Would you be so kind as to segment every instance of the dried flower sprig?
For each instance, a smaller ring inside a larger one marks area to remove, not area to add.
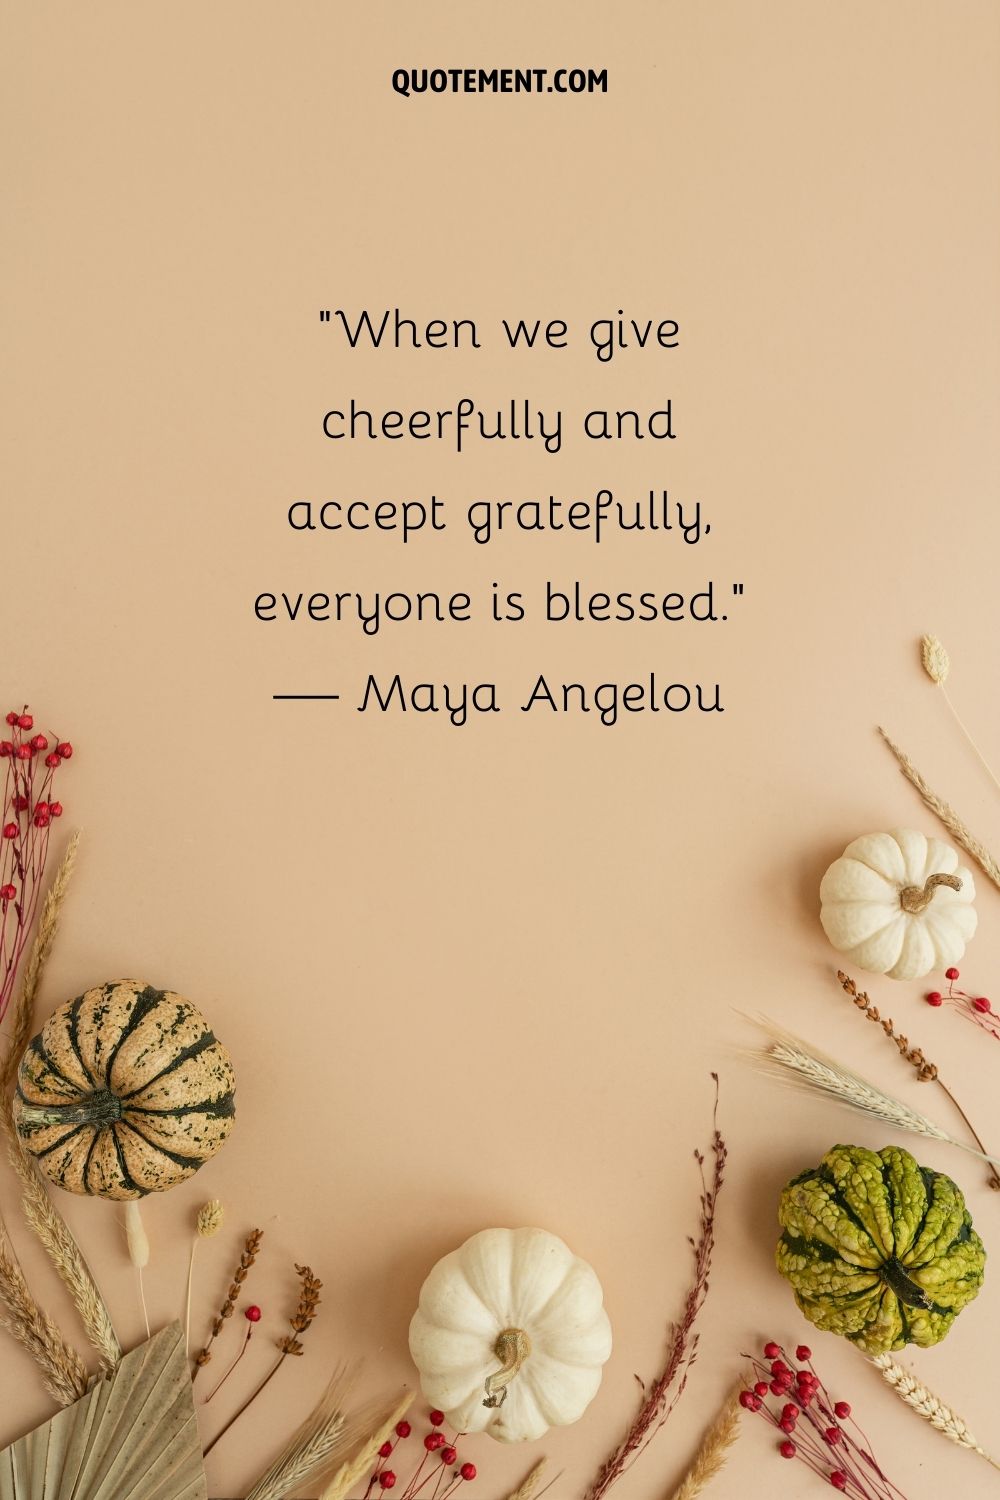
[[[905,1403],[934,1428],[954,1443],[975,1453],[983,1458],[995,1469],[1000,1470],[1000,1464],[983,1448],[962,1418],[926,1387],[919,1382],[887,1354],[874,1357],[873,1362],[885,1381]]]
[[[196,1379],[200,1369],[212,1359],[212,1346],[233,1314],[245,1282],[257,1258],[263,1236],[262,1229],[253,1229],[247,1238],[222,1308],[212,1324],[210,1336],[205,1345],[195,1357],[191,1381]]]
[[[201,1240],[213,1237],[221,1230],[224,1220],[224,1205],[218,1200],[208,1200],[198,1211],[195,1222],[195,1232],[192,1238],[190,1249],[185,1304],[185,1353],[190,1354],[190,1326],[196,1250]]]
[[[898,762],[901,772],[916,789],[925,803],[935,814],[957,842],[978,864],[991,881],[1000,889],[1000,865],[990,851],[971,831],[949,804],[935,793],[905,753],[880,726],[879,733]]]
[[[782,1435],[776,1450],[784,1460],[798,1459],[834,1488],[855,1500],[906,1500],[901,1490],[890,1480],[877,1461],[869,1441],[853,1417],[849,1402],[834,1399],[816,1372],[809,1347],[801,1345],[796,1349],[794,1366],[781,1346],[772,1341],[764,1346],[763,1359],[748,1355],[754,1378],[739,1396],[744,1409],[760,1415]]]
[[[986,1161],[992,1166],[1000,1166],[1000,1162],[949,1133],[912,1108],[818,1051],[811,1050],[808,1044],[779,1028],[761,1016],[756,1022],[771,1036],[771,1044],[763,1050],[751,1053],[752,1059],[766,1071],[788,1082],[832,1096],[848,1107],[893,1128],[913,1133],[954,1146]]]
[[[149,1263],[150,1257],[150,1247],[148,1237],[144,1226],[138,1200],[128,1200],[125,1205],[124,1216],[124,1224],[127,1248],[130,1260],[136,1271],[139,1301],[144,1322],[146,1339],[151,1338],[150,1324],[146,1300],[143,1274]]]
[[[63,815],[63,805],[52,796],[55,774],[73,754],[73,744],[54,735],[51,739],[34,729],[34,718],[27,708],[12,710],[5,715],[10,737],[0,740],[0,756],[6,763],[3,808],[0,818],[0,1022],[4,1018],[15,991],[18,972],[37,911],[45,870],[52,822]]]
[[[977,1028],[995,1040],[1000,1041],[1000,1017],[993,1009],[991,1001],[985,996],[969,993],[954,986],[960,976],[959,969],[952,967],[947,970],[948,989],[946,995],[939,991],[930,991],[925,996],[926,1003],[934,1009],[947,1005],[953,1008],[964,1018],[972,1022]]]
[[[694,1253],[694,1276],[679,1320],[672,1326],[665,1365],[644,1396],[638,1413],[626,1435],[602,1466],[587,1492],[587,1500],[600,1500],[631,1466],[668,1419],[685,1389],[689,1370],[697,1355],[699,1339],[695,1324],[709,1291],[718,1200],[724,1182],[727,1148],[718,1126],[719,1085],[717,1075],[713,1073],[715,1100],[710,1151],[712,1159],[711,1180],[707,1180],[705,1170],[706,1156],[700,1151],[694,1152],[702,1181],[700,1227],[698,1239],[691,1241]]]
[[[670,1500],[694,1500],[725,1467],[731,1449],[740,1434],[741,1427],[740,1416],[742,1408],[739,1388],[728,1396],[716,1418],[706,1433],[691,1465],[680,1484],[673,1492]]]
[[[944,1094],[961,1117],[981,1153],[987,1155],[986,1148],[965,1111],[948,1085],[941,1079],[937,1066],[929,1061],[921,1049],[911,1045],[908,1037],[896,1031],[892,1019],[883,1017],[866,992],[858,989],[855,981],[838,969],[837,977],[844,991],[868,1020],[876,1024],[893,1043],[904,1060],[915,1069],[920,1082],[934,1082]],[[1000,1173],[991,1166],[989,1180],[992,1189],[1000,1192]],[[958,977],[958,969],[949,969],[948,974]]]
[[[432,1500],[447,1500],[460,1486],[475,1481],[478,1471],[474,1463],[462,1460],[457,1446],[466,1434],[453,1433],[450,1437],[445,1430],[445,1414],[437,1409],[429,1411],[429,1428],[422,1440],[422,1451],[418,1450],[418,1460],[409,1477],[403,1484],[398,1500],[411,1500],[432,1483]],[[364,1500],[370,1500],[395,1489],[400,1482],[398,1474],[398,1449],[413,1433],[413,1426],[407,1419],[397,1423],[392,1433],[387,1435],[373,1456],[375,1462],[364,1492]],[[322,1500],[329,1500],[326,1492]]]
[[[211,1391],[204,1399],[204,1404],[208,1404],[228,1380],[247,1352],[255,1326],[261,1321],[263,1315],[260,1307],[255,1304],[249,1304],[244,1311],[244,1317],[247,1323],[247,1327],[243,1342],[237,1355],[223,1375]]]
[[[295,1269],[301,1284],[296,1310],[289,1321],[291,1332],[277,1340],[278,1358],[269,1371],[203,1451],[206,1458],[215,1446],[260,1395],[273,1379],[289,1356],[302,1356],[304,1348],[299,1336],[307,1331],[315,1319],[320,1300],[319,1294],[323,1284],[314,1274],[309,1266],[295,1264]]]
[[[1000,782],[979,746],[958,712],[946,688],[951,665],[948,652],[938,638],[932,635],[923,635],[921,642],[921,659],[924,670],[933,683],[939,688],[947,706],[962,734],[992,781],[1000,790]]]

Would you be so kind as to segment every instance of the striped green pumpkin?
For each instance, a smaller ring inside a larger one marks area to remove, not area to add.
[[[230,1133],[234,1119],[234,1076],[229,1053],[213,1034],[199,1010],[177,994],[129,979],[102,984],[59,1008],[27,1048],[19,1068],[14,1114],[19,1136],[46,1176],[68,1191],[118,1200],[134,1199],[169,1188],[186,1179],[218,1151]]]
[[[905,1150],[890,1146],[877,1153],[860,1147],[837,1146],[813,1169],[794,1179],[782,1192],[779,1215],[783,1233],[777,1248],[777,1269],[791,1282],[799,1308],[818,1328],[845,1336],[871,1355],[885,1353],[911,1343],[926,1347],[943,1340],[959,1312],[976,1296],[984,1280],[985,1248],[973,1227],[961,1191],[949,1177],[923,1167]]]

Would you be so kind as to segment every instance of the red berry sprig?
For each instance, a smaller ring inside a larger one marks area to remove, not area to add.
[[[471,1483],[477,1476],[476,1465],[470,1462],[459,1462],[458,1443],[464,1435],[456,1433],[450,1440],[443,1429],[446,1423],[445,1413],[435,1408],[427,1414],[430,1428],[422,1437],[422,1453],[409,1479],[402,1488],[399,1500],[412,1500],[426,1491],[427,1500],[446,1500],[464,1483]],[[409,1421],[403,1420],[397,1423],[393,1438],[384,1441],[378,1451],[378,1460],[369,1478],[364,1500],[369,1500],[381,1491],[395,1489],[400,1482],[396,1468],[391,1467],[390,1461],[398,1457],[399,1444],[411,1436],[413,1429]]]
[[[52,823],[63,815],[63,804],[52,796],[55,775],[74,752],[71,742],[33,732],[35,720],[26,707],[5,714],[10,736],[0,739],[0,760],[6,761],[0,844],[0,1022],[4,1017],[16,987],[19,970],[42,893]]]
[[[958,968],[951,967],[944,973],[949,985],[946,994],[936,990],[928,992],[925,996],[926,1003],[934,1009],[948,1005],[995,1040],[1000,1041],[1000,1016],[993,1008],[990,1000],[984,996],[971,994],[956,988],[956,981],[961,977]]]
[[[893,1484],[877,1462],[868,1440],[852,1416],[851,1406],[845,1400],[834,1401],[813,1366],[811,1349],[803,1344],[796,1347],[794,1366],[778,1343],[770,1340],[763,1348],[763,1359],[748,1355],[755,1379],[744,1388],[739,1399],[745,1410],[762,1415],[781,1435],[776,1450],[786,1460],[800,1459],[822,1479],[854,1500],[906,1500],[901,1491]],[[773,1405],[768,1403],[767,1396],[775,1398]]]

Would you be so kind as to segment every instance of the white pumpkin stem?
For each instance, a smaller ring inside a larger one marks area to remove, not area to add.
[[[900,905],[903,910],[912,915],[919,915],[928,907],[933,899],[936,889],[943,886],[957,892],[963,888],[961,878],[955,875],[940,873],[930,875],[923,886],[908,886],[901,888],[899,895]]]
[[[531,1353],[531,1343],[527,1334],[521,1329],[509,1328],[501,1332],[494,1347],[494,1353],[502,1363],[502,1368],[488,1377],[485,1383],[486,1396],[482,1405],[488,1408],[497,1409],[503,1405],[506,1399],[509,1386]]]

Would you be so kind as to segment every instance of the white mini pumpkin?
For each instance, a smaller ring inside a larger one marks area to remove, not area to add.
[[[958,963],[977,926],[972,873],[960,865],[956,851],[938,840],[910,830],[865,835],[854,840],[826,872],[820,887],[822,925],[833,946],[866,970],[905,980],[915,979]]]
[[[436,1265],[424,1283],[410,1329],[410,1347],[426,1399],[441,1409],[458,1432],[486,1431],[498,1441],[518,1442],[539,1439],[549,1427],[571,1424],[580,1418],[598,1390],[613,1341],[600,1283],[594,1271],[553,1234],[536,1228],[500,1229],[480,1231]]]

